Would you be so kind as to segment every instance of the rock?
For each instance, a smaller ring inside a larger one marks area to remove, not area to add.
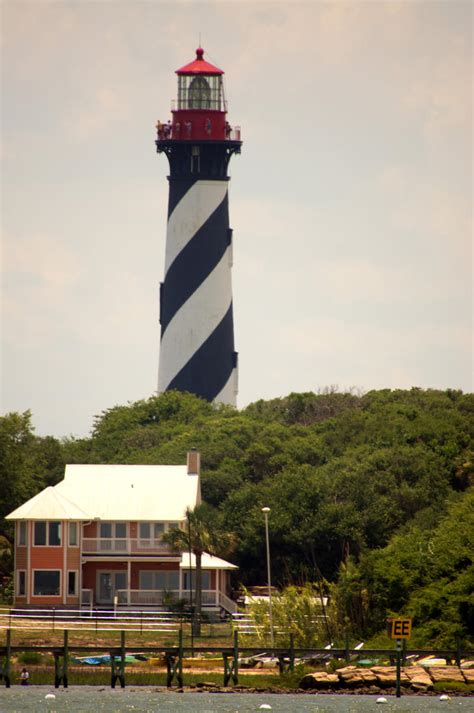
[[[429,668],[428,671],[434,683],[447,682],[452,682],[465,683],[465,679],[462,671],[456,666],[445,666],[443,667],[439,667]]]
[[[362,669],[350,666],[337,671],[342,684],[350,687],[372,685],[377,683],[377,678],[373,672],[369,669]]]
[[[306,690],[309,689],[321,689],[333,687],[337,687],[339,684],[339,678],[337,674],[332,674],[325,672],[314,672],[304,676],[299,683],[299,687]]]
[[[474,683],[474,669],[466,669],[462,668],[462,674],[467,684],[468,683]]]
[[[425,691],[433,689],[433,683],[430,677],[424,668],[420,666],[412,666],[405,669],[404,670],[410,681],[410,685],[414,690],[419,691]]]
[[[390,687],[396,687],[396,667],[392,666],[375,666],[377,667],[372,667],[371,672],[375,675],[378,685],[385,688]],[[400,674],[400,682],[402,686],[406,686],[410,685],[410,681],[404,669]]]
[[[354,665],[351,665],[344,667],[337,670],[337,673],[344,676],[346,673],[350,673],[358,670],[356,666]]]

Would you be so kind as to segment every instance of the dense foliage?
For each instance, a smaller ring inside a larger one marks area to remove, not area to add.
[[[474,396],[460,392],[413,389],[372,391],[362,395],[335,392],[292,394],[285,398],[257,402],[240,411],[207,403],[189,394],[170,392],[128,405],[111,408],[96,417],[90,438],[59,440],[34,436],[30,414],[8,414],[0,423],[1,517],[39,490],[61,479],[65,463],[183,463],[188,449],[196,446],[202,453],[202,489],[204,499],[216,509],[216,518],[235,534],[236,548],[233,559],[240,567],[238,578],[246,585],[266,583],[264,523],[261,506],[270,506],[270,541],[274,582],[280,586],[314,581],[331,593],[340,627],[350,626],[355,637],[368,637],[383,629],[385,616],[392,613],[413,614],[417,643],[453,644],[457,637],[467,642],[468,630],[472,631],[474,576],[472,561],[473,505],[472,501]],[[2,521],[0,535],[11,537],[9,526]]]

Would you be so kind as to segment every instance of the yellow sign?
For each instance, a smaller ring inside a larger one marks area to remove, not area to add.
[[[387,620],[387,626],[388,636],[393,639],[409,639],[411,635],[412,622],[412,618],[395,618]]]

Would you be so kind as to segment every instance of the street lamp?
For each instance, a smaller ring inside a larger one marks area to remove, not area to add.
[[[266,543],[267,567],[268,593],[269,601],[269,616],[270,630],[271,644],[272,650],[274,647],[274,636],[272,614],[271,582],[270,556],[269,537],[268,516],[270,512],[270,507],[264,507],[260,510],[264,513],[265,521]]]

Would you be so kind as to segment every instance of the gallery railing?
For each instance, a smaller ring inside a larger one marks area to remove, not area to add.
[[[173,552],[170,546],[159,539],[127,538],[105,538],[83,538],[82,543],[82,553],[86,555],[89,554],[122,554],[129,555],[166,554],[171,555]]]

